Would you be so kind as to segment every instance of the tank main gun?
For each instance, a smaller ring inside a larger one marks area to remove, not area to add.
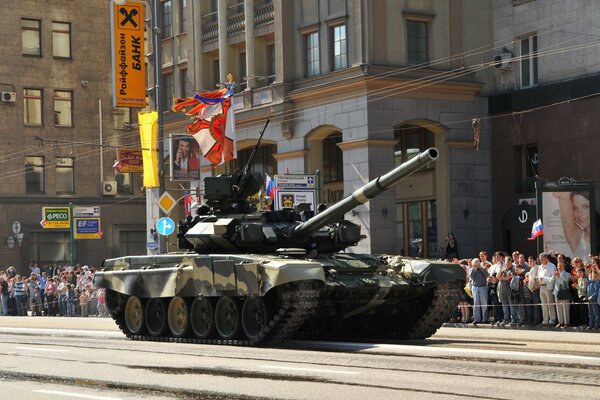
[[[328,224],[336,221],[340,219],[348,212],[360,205],[368,202],[389,188],[431,162],[435,161],[438,157],[438,150],[434,148],[429,148],[416,156],[387,173],[374,179],[331,207],[313,217],[307,221],[295,226],[292,232],[292,236],[297,239],[302,239],[317,231]]]

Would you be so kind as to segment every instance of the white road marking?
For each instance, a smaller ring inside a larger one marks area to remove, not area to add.
[[[22,350],[36,351],[49,352],[67,352],[70,350],[64,349],[45,348],[41,347],[15,347],[15,349]]]
[[[21,334],[23,333],[39,335],[59,336],[76,337],[87,337],[92,336],[104,338],[123,338],[125,337],[121,332],[117,331],[86,330],[80,329],[62,329],[40,328],[26,328],[4,327],[0,327],[0,333],[15,334]]]
[[[490,357],[494,356],[498,357],[503,356],[523,357],[529,359],[533,358],[544,359],[556,359],[563,362],[568,360],[577,361],[587,361],[600,362],[600,357],[596,356],[575,355],[554,353],[527,352],[484,349],[461,348],[449,347],[435,347],[404,345],[380,344],[372,344],[345,342],[324,342],[316,341],[314,342],[302,342],[312,346],[331,348],[339,348],[363,351],[367,352],[372,351],[378,351],[392,352],[398,355],[407,355],[423,353],[433,353],[443,355],[444,352],[449,355],[454,354],[458,354]]]
[[[360,372],[342,371],[337,370],[319,369],[308,368],[292,367],[281,366],[267,365],[263,365],[262,368],[274,369],[294,371],[311,372],[329,373],[336,374],[356,375]]]
[[[69,397],[81,398],[85,399],[104,400],[121,400],[121,398],[102,396],[88,395],[72,393],[68,392],[48,390],[33,390],[34,393],[39,393]]]

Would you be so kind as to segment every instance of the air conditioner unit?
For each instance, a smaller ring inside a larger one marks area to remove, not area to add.
[[[494,56],[494,66],[496,70],[502,70],[502,71],[511,69],[512,67],[512,54],[509,52],[503,52]]]
[[[102,188],[102,194],[105,196],[115,196],[117,193],[117,182],[115,181],[103,181]]]
[[[1,98],[3,102],[16,102],[16,92],[1,92]]]

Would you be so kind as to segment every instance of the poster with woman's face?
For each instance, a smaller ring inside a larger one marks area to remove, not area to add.
[[[170,151],[171,181],[187,181],[198,180],[200,177],[200,157],[200,151],[198,142],[191,136],[187,134],[175,134],[170,136]]]
[[[545,251],[553,250],[571,257],[580,257],[587,261],[591,252],[591,230],[592,210],[589,190],[583,191],[568,191],[542,192],[542,224],[544,232],[543,238]]]

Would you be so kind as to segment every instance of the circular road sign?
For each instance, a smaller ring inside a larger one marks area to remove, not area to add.
[[[156,226],[157,224],[157,232],[161,235],[167,236],[173,233],[175,229],[175,224],[174,222],[171,218],[165,217],[158,219]]]

